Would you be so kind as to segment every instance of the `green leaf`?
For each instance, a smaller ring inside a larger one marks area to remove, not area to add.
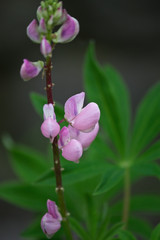
[[[150,143],[151,143],[156,136],[160,133],[160,109],[159,105],[160,101],[160,83],[158,82],[146,95],[138,108],[136,115],[136,117],[134,123],[133,137],[132,146],[132,153],[134,157],[141,151]]]
[[[107,79],[106,74],[106,73],[102,67],[101,68],[95,58],[94,48],[94,44],[90,44],[85,59],[84,74],[85,84],[85,88],[88,99],[95,102],[99,105],[101,112],[101,116],[100,120],[104,128],[112,141],[113,145],[115,145],[119,152],[122,154],[124,153],[124,130],[126,133],[126,129],[122,129],[121,118],[119,114],[119,112],[117,104],[117,99],[115,99],[115,94],[113,94],[112,90],[110,87],[109,81],[111,81],[111,79]]]
[[[160,238],[160,224],[158,224],[153,231],[151,235],[151,240],[159,240]]]
[[[37,113],[43,118],[43,105],[46,104],[47,104],[47,98],[44,96],[40,94],[32,92],[30,95],[30,98],[33,105]],[[64,111],[62,105],[56,102],[55,106],[54,107],[55,112],[57,121],[59,121],[64,118]]]
[[[70,220],[70,223],[72,228],[79,237],[84,240],[90,240],[90,237],[86,231],[87,230],[83,228],[76,219],[72,218],[68,219]]]
[[[27,184],[14,182],[8,182],[0,185],[0,198],[6,201],[16,205],[20,207],[25,208],[29,210],[36,211],[43,211],[43,209],[46,209],[46,203],[47,199],[53,199],[56,195],[54,190],[53,187],[49,186],[47,187],[39,186],[35,186]]]
[[[136,240],[136,239],[129,231],[123,230],[121,229],[119,232],[119,234],[120,240]]]
[[[116,166],[112,166],[109,168],[108,166],[108,168],[104,174],[99,184],[96,188],[94,193],[93,194],[93,195],[97,195],[102,194],[110,190],[116,186],[122,179],[124,174],[124,170],[120,168],[114,167]]]
[[[32,182],[33,181],[40,175],[50,167],[49,164],[50,163],[46,161],[45,157],[41,154],[35,151],[30,148],[21,145],[13,144],[12,144],[8,150],[9,150],[12,167],[13,167],[14,171],[18,177],[24,181],[28,182]]]
[[[37,239],[42,238],[45,236],[40,226],[40,223],[41,219],[39,218],[37,219],[31,224],[27,227],[28,228],[24,230],[21,234],[22,237],[27,238],[39,238]]]
[[[129,218],[128,227],[129,230],[134,233],[137,234],[146,239],[148,239],[148,236],[150,236],[152,230],[152,226],[145,220],[137,217],[130,216]]]
[[[138,164],[134,164],[136,165],[132,166],[131,171],[134,177],[137,176],[135,177],[139,176],[137,177],[151,176],[155,177],[160,178],[160,166],[158,164],[154,163],[142,163]]]
[[[160,141],[157,141],[153,144],[147,149],[138,157],[138,161],[142,161],[149,162],[160,159]]]
[[[132,196],[130,206],[130,211],[133,212],[144,212],[158,214],[160,213],[160,196],[158,196],[151,194],[153,195],[142,195]],[[122,201],[120,201],[113,206],[112,205],[112,210],[113,212],[119,214],[117,213],[121,211],[123,205]]]
[[[106,78],[110,87],[110,90],[112,94],[114,97],[116,104],[118,113],[120,117],[121,125],[123,126],[121,126],[124,133],[124,138],[128,141],[127,139],[129,127],[130,125],[130,99],[129,95],[128,90],[121,76],[120,75],[113,66],[107,65],[104,69],[106,76]]]
[[[112,240],[113,238],[119,231],[123,226],[125,224],[121,223],[118,223],[114,225],[107,233],[104,237],[103,240]]]

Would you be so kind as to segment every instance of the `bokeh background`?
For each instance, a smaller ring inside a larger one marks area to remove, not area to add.
[[[156,82],[160,79],[160,1],[156,0],[136,0],[132,1],[120,0],[85,0],[87,1],[64,0],[64,6],[72,16],[76,17],[80,23],[80,33],[76,40],[71,43],[57,46],[53,58],[54,81],[55,85],[54,93],[55,99],[63,104],[68,97],[83,90],[83,68],[84,55],[90,39],[94,39],[96,43],[96,49],[98,60],[103,64],[107,62],[116,67],[123,77],[129,89],[134,113],[138,103],[147,90]],[[39,4],[39,0],[11,0],[1,1],[0,8],[0,20],[1,24],[0,39],[0,106],[1,112],[0,137],[4,134],[9,133],[15,141],[20,142],[39,149],[45,149],[46,143],[39,130],[41,123],[39,116],[35,113],[29,99],[29,94],[32,90],[43,94],[45,83],[40,76],[25,84],[20,78],[19,71],[23,58],[25,58],[35,61],[39,59],[43,59],[39,52],[39,45],[34,44],[26,37],[26,28],[35,16],[36,10]],[[0,235],[2,240],[20,240],[19,233],[30,221],[32,217],[31,213],[15,207],[0,200]],[[10,166],[8,157],[2,143],[0,143],[0,181],[15,179]],[[133,187],[132,192],[151,191],[159,194],[158,185],[158,181],[150,178],[146,178],[137,185]],[[157,224],[158,218],[152,218],[153,223]]]

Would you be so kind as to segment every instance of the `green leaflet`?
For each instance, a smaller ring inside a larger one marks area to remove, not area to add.
[[[148,162],[160,159],[160,141],[157,141],[153,144],[147,149],[138,157],[138,161]]]
[[[158,164],[154,163],[144,163],[146,162],[142,163],[136,164],[131,168],[131,175],[132,173],[133,177],[137,177],[135,178],[140,177],[151,176],[155,177],[160,178],[160,166]]]
[[[122,179],[124,174],[124,169],[119,168],[115,166],[111,166],[109,167],[108,167],[103,176],[99,184],[96,188],[94,193],[93,194],[93,195],[97,195],[102,194],[110,190],[116,186]]]
[[[111,89],[109,82],[116,74],[110,69],[105,70],[101,67],[99,65],[95,59],[94,49],[94,45],[90,44],[89,48],[86,55],[84,69],[85,88],[88,100],[96,102],[99,106],[101,111],[101,116],[100,120],[104,129],[105,129],[107,133],[112,141],[113,144],[121,155],[124,155],[125,149],[124,151],[125,146],[124,131],[126,134],[126,126],[124,130],[123,128],[124,124],[123,125],[121,121],[122,119],[122,115],[119,110],[119,105],[117,105],[117,98],[113,92],[113,88]],[[116,80],[112,82],[116,84],[117,84],[117,77]],[[115,92],[117,88],[117,86],[116,85],[114,88]],[[120,81],[119,84],[121,84]],[[124,118],[126,117],[125,115]]]
[[[21,145],[13,144],[12,144],[8,150],[9,150],[9,153],[11,161],[12,166],[14,170],[14,171],[19,178],[26,182],[32,182],[40,175],[50,167],[50,165],[48,161],[46,161],[45,157],[41,154],[35,151],[30,148]]]
[[[77,220],[73,218],[68,219],[70,220],[70,222],[71,226],[74,231],[81,239],[86,240],[91,240],[91,239],[88,233],[87,233],[85,228],[81,226]]]
[[[43,105],[46,104],[47,104],[47,98],[44,96],[40,94],[32,92],[30,95],[30,98],[32,103],[34,107],[36,112],[43,118]],[[64,111],[62,105],[56,102],[54,109],[55,111],[57,121],[59,121],[64,118]]]
[[[104,237],[103,240],[111,240],[114,238],[112,237],[116,237],[115,236],[120,230],[123,226],[123,223],[118,223],[114,225],[107,233]]]
[[[119,235],[120,240],[136,240],[136,239],[129,231],[123,230],[122,229],[120,230],[118,235]]]
[[[144,149],[148,144],[152,142],[152,141],[160,132],[160,110],[159,106],[160,100],[160,93],[159,95],[160,89],[160,83],[158,82],[146,95],[138,108],[135,119],[134,123],[133,136],[131,150],[132,150],[132,154],[134,157]]]
[[[151,236],[150,240],[159,240],[160,238],[160,224],[158,224],[153,231],[151,235]]]
[[[150,235],[152,230],[152,226],[145,220],[137,217],[130,216],[129,219],[128,225],[128,229],[132,232],[139,235],[145,239],[149,239],[148,238]]]
[[[146,194],[142,195],[132,196],[130,206],[130,211],[133,212],[143,212],[147,211],[149,213],[159,214],[160,212],[160,206],[159,201],[160,203],[160,197],[152,194],[150,195],[144,195]],[[120,201],[111,207],[113,212],[118,214],[118,212],[120,212],[122,208],[122,202]]]
[[[56,194],[53,188],[50,186],[45,187],[41,186],[37,186],[23,183],[13,182],[5,182],[7,183],[2,183],[0,186],[0,198],[6,201],[19,206],[26,209],[34,211],[44,211],[42,210],[46,209],[46,203],[47,199],[54,199],[56,196]]]

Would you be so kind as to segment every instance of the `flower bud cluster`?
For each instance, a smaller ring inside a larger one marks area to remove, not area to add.
[[[93,102],[89,103],[86,107],[82,108],[84,102],[85,94],[86,93],[82,92],[69,98],[66,102],[64,108],[65,113],[64,118],[70,125],[63,127],[60,131],[60,126],[56,121],[56,117],[54,112],[54,108],[52,104],[45,104],[43,108],[44,116],[44,121],[41,126],[41,131],[43,135],[47,138],[49,138],[52,143],[54,139],[59,133],[58,147],[62,152],[62,156],[66,159],[78,163],[83,153],[83,150],[87,149],[95,138],[99,130],[99,126],[98,122],[100,117],[100,112],[99,108],[97,104]]]
[[[77,35],[79,31],[79,24],[77,20],[69,15],[65,9],[63,9],[62,2],[58,2],[57,0],[45,0],[47,1],[42,1],[40,5],[37,10],[37,19],[39,20],[33,19],[27,28],[27,36],[34,42],[40,44],[40,50],[42,54],[45,58],[52,55],[52,51],[54,47],[57,43],[66,43],[72,41]],[[26,81],[37,76],[43,67],[41,63],[41,69],[38,65],[37,67],[35,62],[29,62],[28,60],[24,60],[24,63],[22,64],[20,72],[22,79],[26,80]],[[54,30],[55,27],[60,27],[55,33]]]
[[[62,218],[60,212],[59,214],[58,208],[54,201],[48,200],[47,203],[48,212],[42,217],[41,222],[41,227],[44,233],[49,239],[60,229],[61,225]]]

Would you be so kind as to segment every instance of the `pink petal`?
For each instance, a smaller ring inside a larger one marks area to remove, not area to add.
[[[66,101],[65,105],[64,109],[65,107],[65,117],[69,122],[79,114],[83,106],[85,95],[85,93],[83,92],[80,93],[75,95],[71,97]]]
[[[44,65],[45,64],[41,61],[33,62],[31,62],[26,59],[22,60],[24,61],[21,67],[20,72],[21,78],[25,81],[27,81],[35,77],[39,74],[42,69]]]
[[[64,146],[70,142],[70,136],[69,129],[67,127],[63,127],[60,132],[59,135],[58,146],[60,149]]]
[[[44,19],[43,17],[40,21],[39,26],[39,31],[43,33],[46,33],[47,31],[46,24]]]
[[[54,201],[52,201],[48,199],[47,202],[48,213],[52,215],[54,219],[55,218],[57,220],[62,221],[62,217],[58,210],[58,208]]]
[[[80,158],[81,158],[83,151],[82,146],[80,142],[74,139],[72,139],[69,143],[62,148],[62,156],[66,159],[70,161],[72,161],[78,163]]]
[[[66,43],[71,41],[76,37],[79,32],[79,24],[77,20],[69,15],[67,15],[67,19],[61,27],[57,32],[56,34],[57,38],[52,40],[56,42],[57,43]]]
[[[46,57],[50,55],[52,51],[52,48],[48,40],[47,41],[45,37],[44,36],[41,42],[40,49],[43,56]]]
[[[41,222],[41,227],[44,233],[49,239],[52,238],[53,235],[60,229],[61,225],[60,221],[56,220],[58,219],[53,218],[53,216],[51,214],[47,213],[42,217]]]
[[[33,41],[37,43],[40,43],[40,36],[38,30],[38,25],[36,20],[35,19],[28,25],[27,30],[27,34],[29,38]]]
[[[56,121],[57,120],[53,120],[52,118],[48,118],[42,123],[41,127],[41,131],[43,135],[47,138],[50,138],[52,142],[54,139],[58,134],[60,130],[60,126],[59,125]]]
[[[51,118],[55,120],[56,116],[55,116],[53,104],[49,103],[51,104],[46,104],[43,106],[44,120],[45,120],[50,117]]]
[[[81,132],[79,130],[79,133],[76,139],[82,144],[83,149],[87,149],[94,140],[96,137],[98,133],[99,129],[99,125],[98,122],[95,126],[95,127],[91,132],[87,133]]]
[[[84,108],[82,110],[73,120],[72,122],[71,120],[71,125],[75,128],[81,131],[86,132],[90,132],[94,128],[96,124],[99,120],[100,116],[100,111],[98,105],[96,103],[92,102],[93,103],[90,103]]]

